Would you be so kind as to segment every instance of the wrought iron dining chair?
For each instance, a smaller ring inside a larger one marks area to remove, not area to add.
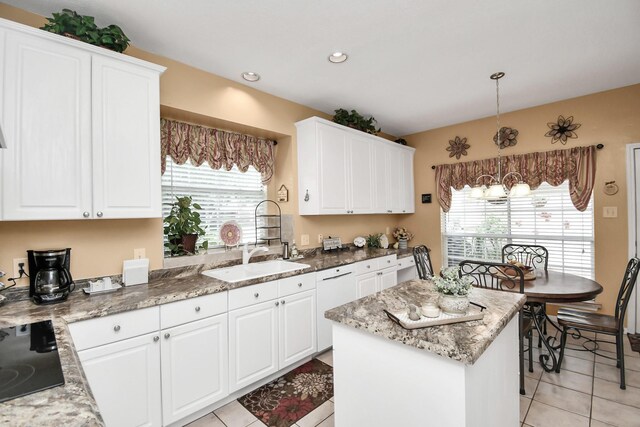
[[[524,295],[524,272],[519,268],[507,263],[502,263],[464,260],[459,263],[460,270],[459,277],[468,276],[472,278],[474,287],[484,288],[503,291],[518,292]],[[524,316],[524,310],[521,309],[519,317],[519,359],[520,381],[520,394],[525,395],[524,368],[524,339],[528,339],[529,371],[533,372],[532,336],[533,324],[533,320]]]
[[[525,265],[533,267],[536,269],[541,269],[548,272],[549,253],[545,246],[538,245],[532,245],[512,243],[502,246],[502,262],[506,263],[510,261],[517,261]],[[546,311],[546,303],[536,304],[539,308],[530,312],[534,312],[540,317],[540,322],[543,326],[543,333],[547,334]],[[542,348],[542,335],[538,336],[538,347]]]
[[[413,254],[415,261],[416,266],[418,273],[420,279],[425,280],[429,279],[434,275],[434,271],[430,257],[429,253],[430,249],[424,245],[419,245],[413,248]]]
[[[616,302],[614,316],[584,312],[577,310],[561,308],[557,315],[558,324],[563,328],[561,338],[561,347],[556,372],[560,372],[561,365],[563,360],[568,330],[586,331],[615,336],[616,352],[616,365],[620,370],[620,388],[626,390],[624,360],[624,320],[628,303],[632,295],[640,267],[640,259],[632,258],[628,263],[625,271]]]

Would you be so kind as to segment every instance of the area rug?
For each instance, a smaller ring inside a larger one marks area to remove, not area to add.
[[[640,334],[627,334],[631,345],[632,350],[635,351],[640,352]]]
[[[333,396],[333,368],[317,359],[313,359],[288,373],[249,393],[238,399],[239,403],[265,424],[270,427],[289,427],[329,399]]]

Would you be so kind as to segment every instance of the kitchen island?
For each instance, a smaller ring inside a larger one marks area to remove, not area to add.
[[[474,288],[470,296],[471,301],[486,307],[484,319],[414,330],[407,330],[390,321],[383,310],[398,311],[406,309],[409,304],[420,305],[437,297],[432,284],[426,281],[413,280],[328,311],[324,315],[333,322],[335,405],[336,427],[361,425],[374,426],[472,426],[511,427],[519,424],[518,313],[527,298],[520,294]]]

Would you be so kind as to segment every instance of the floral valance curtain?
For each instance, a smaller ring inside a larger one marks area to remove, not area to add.
[[[570,196],[574,206],[580,211],[584,211],[588,205],[594,185],[596,168],[595,154],[596,146],[568,148],[567,149],[507,156],[502,157],[502,177],[512,171],[517,171],[522,175],[523,181],[530,185],[531,189],[536,189],[542,182],[546,182],[553,186],[557,186],[569,179]],[[498,163],[496,158],[436,166],[437,198],[443,210],[447,213],[451,206],[452,193],[451,188],[460,190],[466,185],[475,186],[477,178],[484,174],[496,176]],[[517,179],[512,174],[504,184],[509,188],[516,183]],[[483,178],[480,183],[489,185],[490,178]]]
[[[270,181],[274,173],[275,165],[275,156],[274,141],[247,135],[166,119],[161,119],[161,140],[162,174],[164,174],[166,166],[166,157],[170,156],[178,164],[183,164],[189,159],[193,165],[200,166],[206,161],[212,169],[223,169],[230,170],[234,164],[243,172],[247,171],[248,167],[252,166],[262,174],[262,180],[265,185]]]

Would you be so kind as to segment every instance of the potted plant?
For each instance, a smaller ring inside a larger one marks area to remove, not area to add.
[[[365,118],[355,110],[348,111],[344,109],[337,109],[333,118],[333,122],[374,135],[380,132],[380,128],[376,129],[375,126],[377,123],[374,117]]]
[[[94,17],[81,15],[69,9],[63,9],[61,13],[52,13],[53,17],[47,18],[48,22],[40,29],[62,35],[91,44],[99,46],[121,53],[129,46],[130,39],[126,36],[120,27],[116,25],[112,25],[102,28],[97,27],[94,21]]]
[[[164,244],[170,250],[171,256],[190,254],[194,254],[196,250],[196,242],[199,236],[205,235],[205,230],[200,226],[201,222],[200,214],[196,210],[202,210],[200,205],[192,202],[192,196],[187,196],[180,197],[176,196],[176,201],[172,204],[170,214],[164,218],[164,233],[169,241]],[[201,246],[202,249],[208,249],[208,241],[205,240]]]
[[[381,248],[381,241],[382,233],[378,233],[374,234],[371,234],[366,237],[366,243],[369,248]]]
[[[393,231],[392,235],[398,242],[398,249],[408,249],[408,241],[412,239],[414,235],[404,227],[396,227]]]
[[[460,277],[459,272],[459,267],[451,267],[443,270],[440,276],[434,276],[432,280],[439,295],[438,303],[443,312],[450,314],[465,314],[469,306],[469,300],[468,295],[471,291],[473,282],[471,277],[467,276]]]

